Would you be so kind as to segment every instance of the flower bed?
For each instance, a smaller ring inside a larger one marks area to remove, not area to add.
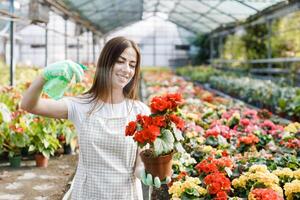
[[[181,107],[180,112],[185,121],[185,126],[183,130],[184,141],[182,143],[186,153],[176,153],[173,158],[173,180],[169,187],[170,198],[175,199],[232,199],[244,198],[253,199],[299,199],[300,191],[299,183],[300,177],[300,126],[298,122],[287,124],[281,124],[279,120],[269,112],[265,110],[254,110],[238,105],[233,104],[230,100],[219,98],[211,94],[209,98],[201,98],[206,91],[200,90],[191,83],[187,82],[171,73],[153,72],[145,72],[144,78],[146,83],[149,100],[155,96],[167,93],[180,92],[185,99],[185,104]]]
[[[234,97],[241,99],[246,102],[256,106],[260,108],[266,108],[276,113],[295,121],[299,121],[300,117],[300,92],[299,88],[287,86],[283,87],[271,81],[255,79],[247,77],[237,77],[227,72],[225,77],[224,73],[222,76],[220,71],[209,68],[202,68],[184,68],[177,70],[177,73],[184,76],[190,77],[193,81],[197,81],[203,83],[209,83],[212,87],[217,89]]]

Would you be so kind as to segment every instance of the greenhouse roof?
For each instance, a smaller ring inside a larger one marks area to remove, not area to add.
[[[86,27],[103,35],[115,30],[118,28],[127,26],[138,21],[145,19],[152,16],[157,16],[170,21],[179,26],[195,33],[206,33],[226,24],[231,23],[239,22],[246,19],[250,16],[260,12],[266,8],[281,2],[283,4],[289,1],[277,0],[43,0],[43,2],[59,11],[64,15],[73,18],[78,23]],[[19,2],[28,2],[30,0],[19,0]]]

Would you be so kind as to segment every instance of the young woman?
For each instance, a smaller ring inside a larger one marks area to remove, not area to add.
[[[140,51],[136,44],[132,41],[123,37],[116,37],[107,42],[103,49],[99,58],[93,84],[89,90],[81,96],[64,98],[57,100],[40,98],[44,84],[55,77],[60,76],[70,81],[75,73],[77,82],[81,80],[84,73],[81,66],[71,61],[65,61],[52,64],[46,67],[41,75],[35,80],[24,94],[21,104],[21,108],[31,113],[48,117],[69,119],[73,122],[77,130],[80,151],[79,154],[79,160],[75,177],[73,182],[72,199],[89,200],[95,199],[108,200],[131,200],[142,199],[141,185],[137,178],[143,169],[140,159],[138,149],[132,138],[125,136],[125,129],[128,122],[134,120],[138,114],[150,114],[149,108],[144,104],[137,100],[138,87],[140,68]],[[151,185],[152,180],[147,182]]]

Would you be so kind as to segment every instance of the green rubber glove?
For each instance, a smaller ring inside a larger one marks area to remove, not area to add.
[[[162,181],[158,178],[160,177],[155,177],[153,181],[153,178],[151,174],[147,174],[145,170],[142,170],[141,173],[141,180],[143,183],[144,184],[149,186],[153,186],[157,188],[160,188],[162,184],[167,184],[171,182],[171,177],[167,177]]]
[[[63,95],[68,85],[71,81],[74,75],[75,75],[75,79],[77,83],[78,82],[82,81],[84,75],[84,71],[82,70],[87,70],[87,67],[81,64],[76,63],[70,60],[63,60],[65,61],[60,61],[49,65],[44,69],[42,75],[46,82],[43,88],[43,91],[48,94],[48,96],[56,100],[62,98]]]

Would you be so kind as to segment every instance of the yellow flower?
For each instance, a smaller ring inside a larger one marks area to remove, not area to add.
[[[190,131],[186,133],[187,138],[192,138],[198,136],[198,133],[195,131]]]
[[[300,169],[299,169],[295,171],[294,170],[293,175],[295,178],[300,180]]]
[[[197,114],[193,113],[187,113],[186,116],[188,118],[195,121],[199,119],[199,116]]]
[[[203,196],[207,194],[207,190],[204,188],[199,186],[195,188],[197,189],[197,190],[201,196]]]
[[[240,187],[244,188],[245,187],[248,180],[248,179],[247,175],[241,175],[240,177],[233,180],[232,183],[233,187],[237,188]]]
[[[285,194],[287,198],[287,200],[291,200],[295,199],[293,197],[294,195],[292,194],[296,193],[300,193],[300,180],[295,180],[290,183],[286,183],[284,186]]]
[[[252,165],[249,170],[249,172],[267,172],[268,170],[266,165]]]
[[[291,177],[291,179],[294,175],[292,170],[288,168],[284,168],[282,169],[278,169],[272,172],[273,174],[279,177]]]
[[[270,188],[272,189],[276,192],[278,192],[276,193],[282,197],[283,197],[283,191],[281,187],[278,185],[274,184],[269,187]]]
[[[210,146],[204,146],[202,149],[202,150],[204,153],[208,153],[212,151],[213,148]]]
[[[196,139],[199,144],[203,144],[205,142],[205,138],[201,136],[200,137],[196,137],[198,138]]]
[[[189,177],[187,176],[185,181],[184,182],[178,181],[173,183],[173,184],[169,189],[169,194],[173,195],[172,196],[172,199],[180,198],[182,194],[183,193],[184,193],[186,189],[193,188],[195,188],[202,196],[202,194],[206,194],[208,192],[203,188],[198,185],[201,183],[201,182],[199,178],[193,177]]]
[[[269,187],[273,184],[277,184],[279,183],[279,179],[276,175],[272,174],[269,171],[265,172],[261,172],[259,171],[255,173],[249,175],[249,179],[251,180],[255,180],[260,183],[262,183],[266,186]]]
[[[292,123],[285,127],[284,130],[291,133],[297,133],[298,131],[299,129],[300,131],[300,123],[296,122],[294,123]]]
[[[182,192],[181,191],[181,182],[179,181],[176,182],[175,181],[171,187],[170,187],[168,191],[170,195],[171,193],[172,197],[180,197]]]

